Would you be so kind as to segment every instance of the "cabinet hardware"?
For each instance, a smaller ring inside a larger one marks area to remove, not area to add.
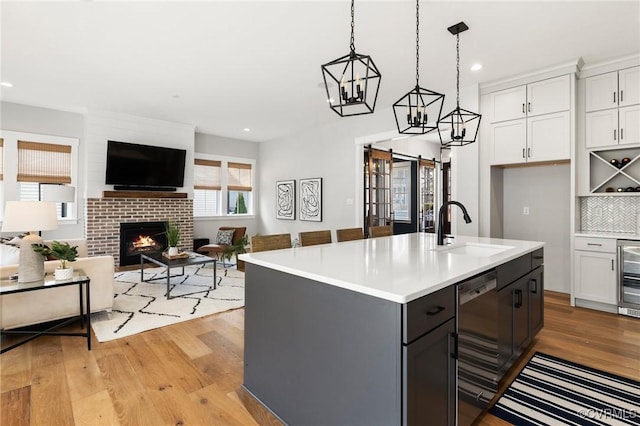
[[[611,259],[611,270],[614,271],[614,259]]]
[[[613,95],[613,102],[615,105],[616,101],[616,93],[614,90]]]
[[[528,112],[531,112],[531,104],[529,101],[528,106]]]
[[[522,151],[522,158],[526,158],[525,155],[525,148],[523,148]]]
[[[530,285],[530,289],[531,293],[536,294],[537,294],[537,287],[538,289],[537,283],[537,279],[532,279],[529,281]],[[533,284],[533,287],[531,287],[531,284]]]
[[[623,90],[620,90],[620,94],[619,99],[622,104],[623,101]]]
[[[518,308],[522,307],[522,290],[518,289],[514,291],[514,308]]]
[[[616,139],[617,132],[616,128],[615,130],[614,128],[613,135],[614,135],[613,139],[614,141],[618,139]]]
[[[522,107],[522,112],[524,115],[525,111],[525,105],[523,102]]]
[[[452,347],[453,351],[449,350],[449,351],[451,358],[458,360],[458,334],[456,333],[449,333],[449,343]],[[451,343],[451,340],[453,340],[453,343]]]
[[[445,307],[441,306],[436,306],[428,310],[426,313],[426,315],[431,316],[435,315],[445,310]]]
[[[623,136],[623,128],[621,128],[620,131],[620,139],[622,142]]]
[[[531,157],[530,152],[530,148],[527,148],[527,157],[529,158]]]
[[[599,247],[603,245],[599,243],[587,243],[588,246],[599,246]]]

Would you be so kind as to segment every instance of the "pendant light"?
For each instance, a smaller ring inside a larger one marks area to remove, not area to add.
[[[381,75],[370,56],[356,53],[354,41],[354,0],[351,0],[351,27],[350,52],[346,55],[321,66],[328,102],[331,109],[342,117],[374,113],[380,83]],[[329,89],[335,87],[332,94]]]
[[[393,104],[393,108],[398,130],[401,134],[424,134],[429,133],[437,129],[437,123],[439,120],[445,95],[420,87],[419,84],[419,1],[416,1],[416,83],[415,88],[406,94],[395,103]]]
[[[475,142],[479,128],[481,115],[464,109],[460,108],[460,64],[459,41],[460,33],[465,31],[469,28],[463,21],[448,28],[449,32],[456,36],[456,53],[457,51],[456,70],[457,74],[456,81],[456,108],[451,112],[440,119],[438,123],[438,130],[442,146],[448,147],[455,146],[463,146]]]

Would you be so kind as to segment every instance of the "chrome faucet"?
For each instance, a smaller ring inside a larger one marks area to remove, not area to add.
[[[444,233],[443,229],[444,215],[445,208],[449,205],[456,205],[460,207],[463,213],[463,218],[467,224],[472,222],[472,221],[464,205],[459,202],[455,201],[447,201],[441,206],[439,210],[437,236],[437,245],[444,245]]]

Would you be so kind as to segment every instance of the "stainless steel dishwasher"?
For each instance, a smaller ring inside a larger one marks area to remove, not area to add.
[[[457,323],[458,345],[458,425],[467,425],[472,423],[495,395],[499,381],[498,370],[498,312],[497,275],[494,269],[481,275],[460,283],[457,287],[458,305]]]

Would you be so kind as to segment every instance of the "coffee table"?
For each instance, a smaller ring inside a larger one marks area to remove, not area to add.
[[[86,332],[57,332],[52,330],[65,326],[78,319],[78,317],[73,317],[62,321],[58,321],[44,329],[35,330],[32,326],[7,330],[0,330],[0,335],[28,335],[31,336],[0,350],[0,354],[26,343],[40,336],[45,335],[79,336],[86,337],[88,350],[91,350],[90,278],[86,276],[82,270],[75,270],[72,278],[67,280],[55,280],[51,274],[47,274],[42,281],[24,283],[20,283],[16,281],[5,278],[0,279],[0,295],[7,295],[11,294],[35,291],[46,291],[46,289],[77,285],[79,292],[79,316],[81,328],[84,328],[85,311],[86,313],[86,323],[87,327]],[[82,291],[84,286],[87,291]]]
[[[153,254],[140,254],[141,268],[141,281],[148,282],[161,279],[165,279],[165,277],[160,277],[144,279],[144,263],[147,261],[166,268],[166,278],[167,290],[166,295],[167,299],[173,298],[170,294],[171,288],[170,279],[173,277],[184,276],[184,266],[205,265],[209,263],[213,263],[213,286],[206,289],[180,295],[183,296],[199,293],[211,290],[216,290],[217,286],[217,278],[216,267],[217,259],[207,256],[189,252],[189,257],[169,259],[161,253]],[[171,268],[182,268],[182,274],[171,275]]]

